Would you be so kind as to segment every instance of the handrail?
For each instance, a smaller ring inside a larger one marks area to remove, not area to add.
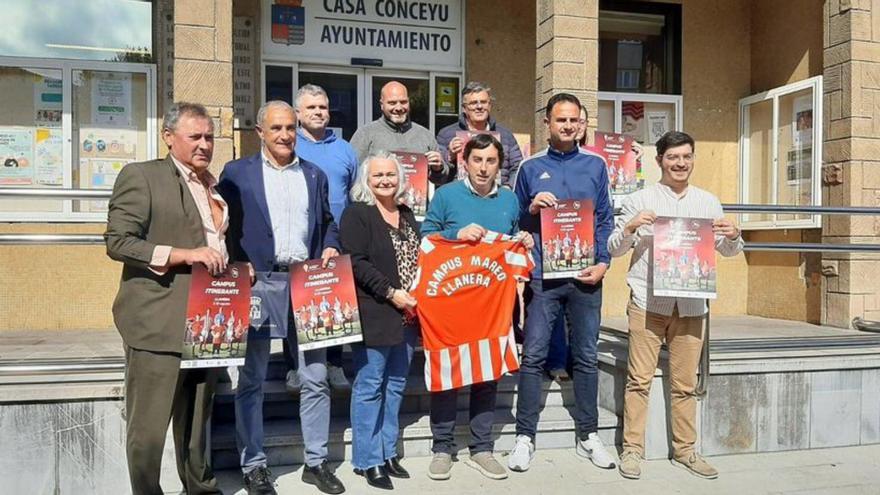
[[[84,189],[46,189],[24,188],[14,188],[6,187],[0,189],[0,199],[18,199],[22,198],[35,199],[62,199],[85,200],[109,200],[112,194],[112,190],[106,189],[102,190],[96,189],[92,190]]]
[[[786,205],[750,204],[723,204],[722,206],[725,213],[766,213],[789,214],[839,215],[867,215],[880,216],[880,207],[844,206],[818,206],[806,205],[802,206]]]
[[[51,234],[5,233],[0,235],[0,245],[18,245],[41,244],[76,245],[93,245],[104,244],[105,240],[101,234]]]

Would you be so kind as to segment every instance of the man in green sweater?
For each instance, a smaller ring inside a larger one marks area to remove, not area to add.
[[[490,134],[477,134],[466,144],[464,154],[468,176],[438,188],[429,206],[421,231],[423,236],[438,233],[448,239],[478,241],[489,231],[518,236],[529,251],[535,243],[530,234],[518,230],[519,205],[516,196],[510,189],[497,187],[497,178],[504,154],[502,144]],[[491,479],[503,479],[507,477],[506,469],[493,457],[494,444],[492,434],[497,391],[497,380],[473,384],[470,391],[470,425],[471,437],[469,445],[470,457],[465,463]],[[454,435],[458,389],[431,393],[431,408],[430,421],[433,438],[434,457],[429,467],[429,478],[437,480],[449,479],[452,465],[452,455],[455,451]]]

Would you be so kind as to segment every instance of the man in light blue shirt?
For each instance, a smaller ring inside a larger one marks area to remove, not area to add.
[[[328,95],[322,87],[307,83],[299,89],[295,99],[295,109],[299,125],[295,147],[296,155],[304,160],[314,163],[328,176],[330,208],[337,223],[339,222],[342,212],[349,202],[349,192],[355,180],[358,166],[356,153],[349,143],[328,128],[330,119]],[[342,346],[327,348],[328,380],[333,389],[349,389],[350,385],[344,374],[342,367]],[[287,388],[291,391],[297,391],[300,387],[298,376],[291,365],[287,377]]]

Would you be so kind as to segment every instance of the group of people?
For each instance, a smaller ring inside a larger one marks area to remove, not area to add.
[[[652,224],[657,215],[713,218],[717,251],[730,256],[743,249],[739,231],[724,215],[716,197],[687,183],[694,166],[694,140],[684,133],[670,132],[656,143],[661,182],[629,196],[615,225],[605,160],[579,146],[586,131],[586,113],[577,97],[562,92],[548,99],[545,114],[549,146],[524,161],[511,133],[490,116],[492,99],[489,87],[471,82],[462,90],[462,119],[437,135],[410,120],[409,96],[405,85],[392,80],[381,89],[381,117],[357,130],[349,144],[328,127],[330,102],[326,92],[313,84],[300,87],[293,105],[273,100],[261,106],[256,119],[261,152],[226,164],[218,181],[209,170],[213,148],[214,123],[202,105],[176,102],[165,114],[162,137],[169,149],[166,159],[126,165],[117,179],[110,202],[106,238],[108,256],[123,263],[120,289],[113,307],[114,319],[124,341],[126,360],[127,457],[133,493],[160,494],[159,476],[166,429],[172,420],[178,473],[187,494],[220,493],[206,456],[206,431],[218,369],[179,369],[190,265],[201,263],[214,273],[221,273],[230,261],[248,262],[255,272],[284,272],[295,261],[351,255],[364,341],[351,346],[355,374],[351,387],[352,466],[373,487],[393,489],[393,478],[409,478],[398,454],[399,412],[419,331],[415,299],[408,291],[416,276],[419,245],[428,234],[475,243],[491,232],[511,235],[531,251],[536,264],[524,293],[525,318],[516,408],[516,439],[504,467],[494,456],[493,430],[498,382],[490,381],[470,385],[468,458],[464,462],[493,480],[528,470],[535,457],[541,395],[552,334],[562,318],[567,320],[575,400],[576,452],[601,468],[618,468],[624,477],[639,478],[649,389],[663,340],[670,348],[674,461],[696,475],[712,478],[718,474],[696,451],[694,391],[704,300],[653,297],[647,284]],[[603,279],[613,256],[621,256],[634,250],[627,281],[633,292],[629,306],[630,356],[624,417],[624,449],[618,463],[598,435],[597,350]],[[331,399],[327,349],[298,351],[293,307],[285,349],[300,391],[299,416],[305,447],[302,479],[327,494],[346,490],[327,462]],[[275,494],[263,438],[263,387],[270,355],[270,339],[249,341],[235,394],[236,437],[244,483],[249,494]],[[542,280],[539,211],[566,199],[591,200],[595,206],[593,262],[571,279]],[[430,420],[434,454],[427,475],[438,480],[450,478],[457,447],[454,442],[458,389],[430,393]],[[405,172],[392,150],[425,154],[429,165],[429,180],[437,187],[421,224],[404,201],[407,188]],[[457,130],[486,131],[465,142],[455,136]],[[459,151],[465,161],[466,177],[456,181]]]
[[[247,329],[241,318],[236,318],[233,311],[227,318],[223,313],[223,309],[221,307],[212,317],[209,309],[204,315],[196,315],[186,319],[184,344],[190,344],[190,357],[203,357],[207,354],[214,356],[220,355],[223,344],[227,344],[226,351],[232,356],[239,351],[241,342]],[[210,349],[206,350],[207,345]]]

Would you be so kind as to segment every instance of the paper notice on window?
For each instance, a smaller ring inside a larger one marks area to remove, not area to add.
[[[123,166],[137,160],[137,131],[133,129],[116,129],[82,128],[80,132],[79,154],[80,158],[79,167],[75,172],[75,182],[83,189],[112,189],[118,174]],[[107,211],[107,201],[81,201],[79,211],[100,212]]]
[[[63,186],[63,134],[61,128],[51,127],[49,128],[37,128],[35,132],[34,155],[34,177],[37,185],[52,186]]]
[[[661,111],[659,112],[647,112],[648,130],[648,144],[653,145],[666,133],[670,131],[670,120],[668,112]]]
[[[0,126],[0,185],[27,186],[33,185],[35,168],[33,151],[34,147],[34,129],[25,127],[7,126]]]
[[[92,77],[91,86],[92,122],[95,126],[110,127],[130,127],[132,123],[131,113],[132,99],[132,85],[131,74],[126,73],[94,72]]]
[[[34,121],[38,126],[49,127],[60,127],[62,119],[62,104],[63,100],[61,79],[50,78],[42,76],[35,76],[34,83]]]

